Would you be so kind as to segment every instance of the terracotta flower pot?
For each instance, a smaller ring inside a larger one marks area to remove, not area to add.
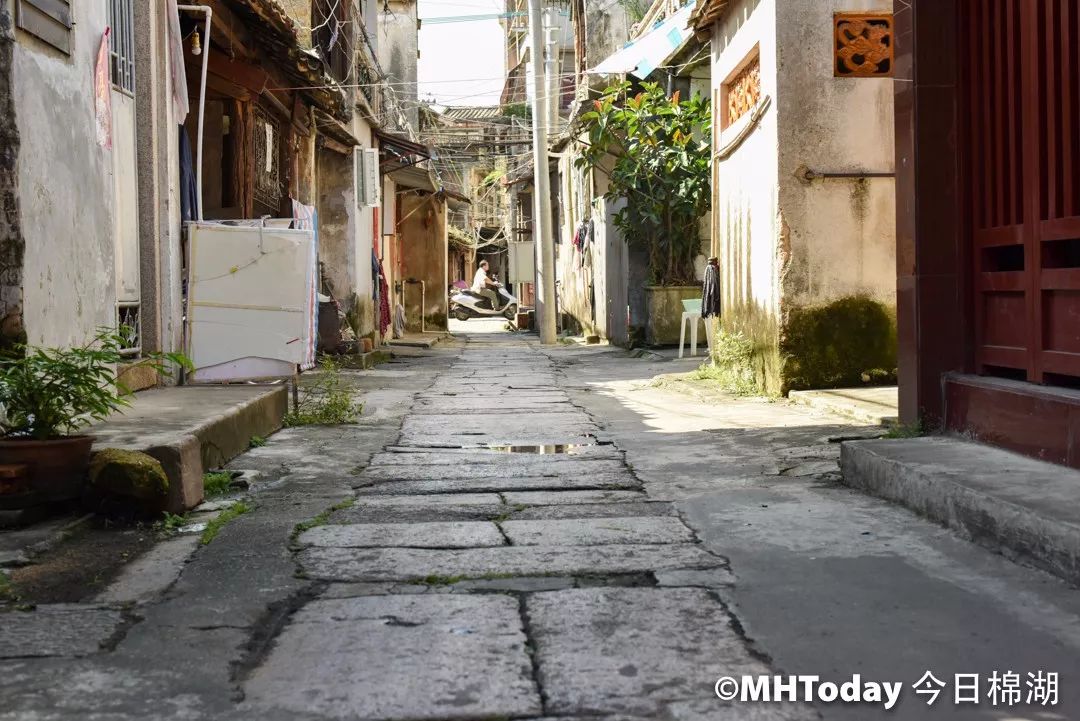
[[[0,439],[0,501],[0,509],[7,510],[19,509],[41,504],[78,498],[83,492],[94,438],[88,436],[71,436],[51,440],[13,439]]]

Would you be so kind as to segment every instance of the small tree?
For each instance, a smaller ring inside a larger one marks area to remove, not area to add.
[[[682,101],[677,91],[670,99],[658,84],[644,83],[640,93],[630,98],[631,83],[625,82],[610,87],[581,118],[589,136],[585,150],[576,161],[578,167],[592,167],[608,174],[610,183],[606,199],[626,199],[626,205],[615,217],[615,223],[628,243],[645,248],[648,252],[650,282],[659,285],[695,284],[694,260],[700,249],[699,221],[710,208],[711,113],[708,101],[697,95]]]

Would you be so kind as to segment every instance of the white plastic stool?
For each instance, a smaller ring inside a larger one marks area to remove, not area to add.
[[[698,335],[698,327],[699,321],[704,321],[701,315],[700,311],[689,311],[683,313],[681,322],[679,356],[681,360],[684,356],[684,349],[687,324],[690,323],[691,335],[691,356],[693,357],[697,355]],[[708,323],[706,320],[706,332],[708,344],[711,352],[711,334],[709,331]]]

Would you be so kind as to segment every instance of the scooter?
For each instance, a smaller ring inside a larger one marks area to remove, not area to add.
[[[498,284],[496,290],[502,305],[497,309],[492,307],[489,299],[473,292],[469,289],[457,289],[450,295],[450,312],[458,321],[465,321],[474,318],[504,317],[508,320],[515,320],[520,303],[502,284]]]

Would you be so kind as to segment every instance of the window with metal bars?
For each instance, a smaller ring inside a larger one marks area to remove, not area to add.
[[[112,83],[116,88],[134,94],[135,86],[134,20],[133,7],[133,0],[109,0],[110,44],[110,67]]]
[[[280,165],[281,132],[280,125],[262,107],[254,106],[254,154],[255,160],[254,197],[259,211],[272,214],[278,214],[282,199],[282,189]]]

